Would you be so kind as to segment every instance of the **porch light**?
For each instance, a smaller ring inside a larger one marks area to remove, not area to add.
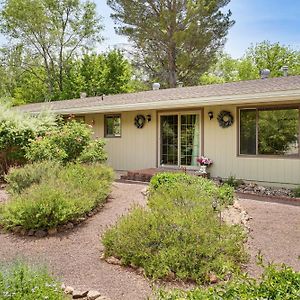
[[[150,122],[152,118],[153,117],[149,114],[150,115],[146,115],[146,118],[148,122]]]
[[[209,119],[212,120],[213,118],[213,112],[211,111],[209,112],[208,113]]]

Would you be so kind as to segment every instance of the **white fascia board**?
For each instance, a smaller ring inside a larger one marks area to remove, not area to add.
[[[285,91],[266,93],[244,94],[239,95],[219,96],[195,98],[174,100],[159,101],[153,102],[128,104],[95,106],[91,107],[85,107],[58,109],[50,109],[51,112],[59,114],[80,114],[103,113],[118,112],[131,111],[154,110],[200,107],[209,106],[234,105],[253,104],[257,103],[276,102],[300,100],[300,90],[292,90],[290,91]],[[39,113],[39,111],[33,111],[30,113]]]

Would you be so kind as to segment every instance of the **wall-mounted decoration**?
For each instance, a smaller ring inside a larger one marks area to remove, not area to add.
[[[134,120],[134,123],[137,128],[140,129],[144,127],[146,120],[145,116],[141,115],[137,115]]]
[[[227,111],[221,111],[218,116],[218,122],[220,127],[225,128],[229,127],[233,124],[234,120],[234,119],[231,113]]]

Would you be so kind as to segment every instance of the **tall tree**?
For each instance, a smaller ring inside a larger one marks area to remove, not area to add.
[[[114,10],[112,16],[118,25],[117,32],[120,34],[127,35],[137,48],[143,59],[143,63],[150,73],[153,78],[158,78],[165,85],[171,87],[175,87],[178,80],[189,86],[197,83],[200,75],[208,69],[210,65],[214,62],[216,54],[224,44],[229,29],[234,23],[230,18],[231,12],[224,13],[223,9],[231,0],[147,0],[143,1],[131,0],[108,0],[107,3]]]
[[[55,88],[60,92],[63,91],[64,74],[64,70],[73,56],[84,49],[87,50],[93,47],[95,43],[101,40],[100,34],[102,27],[99,19],[96,14],[96,5],[93,1],[67,0],[4,0],[0,24],[2,33],[7,36],[13,45],[21,45],[24,50],[24,56],[34,58],[35,62],[42,64],[45,71],[48,89],[51,98],[55,98]],[[35,66],[29,65],[26,70],[32,70]]]

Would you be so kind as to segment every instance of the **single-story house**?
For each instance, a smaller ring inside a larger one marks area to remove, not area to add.
[[[231,175],[241,179],[276,185],[300,185],[300,76],[279,77],[213,85],[154,90],[129,94],[107,95],[95,97],[84,97],[79,99],[31,104],[18,107],[21,112],[37,113],[43,110],[49,110],[62,115],[74,115],[93,126],[95,137],[105,138],[109,159],[108,163],[116,170],[131,170],[162,167],[177,167],[197,168],[196,158],[202,154],[213,160],[213,164],[209,169],[210,175],[226,178]]]

